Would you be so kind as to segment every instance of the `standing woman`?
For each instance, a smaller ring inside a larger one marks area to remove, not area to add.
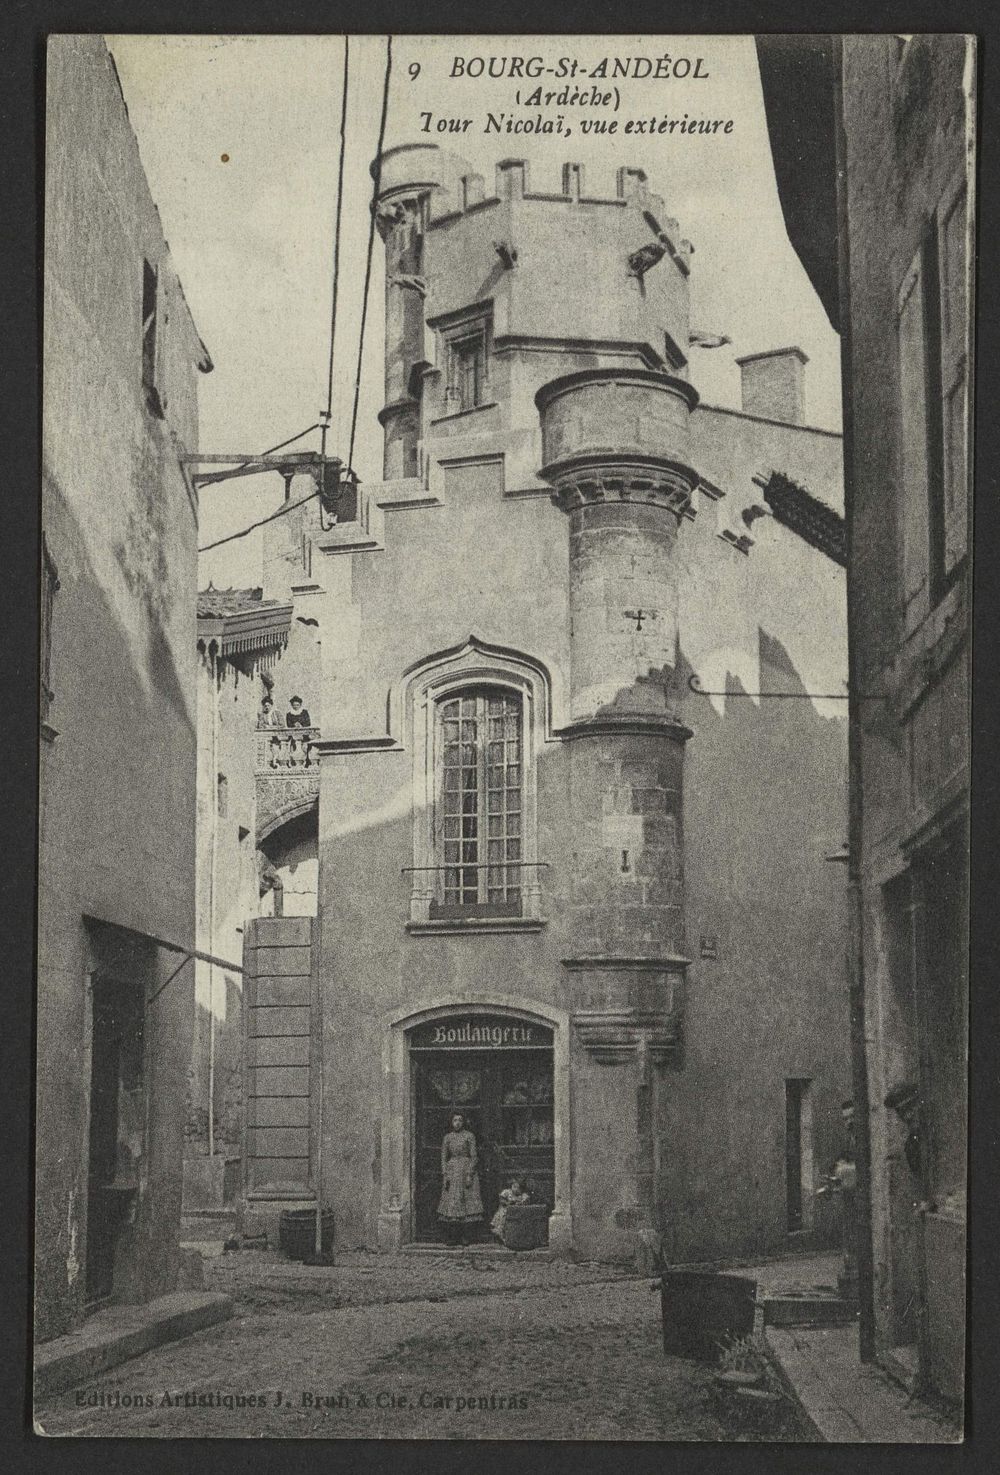
[[[478,1158],[474,1134],[465,1125],[463,1116],[456,1112],[452,1117],[449,1131],[443,1137],[441,1153],[442,1191],[437,1213],[445,1239],[453,1243],[467,1244],[471,1228],[483,1219],[483,1208],[477,1170]]]

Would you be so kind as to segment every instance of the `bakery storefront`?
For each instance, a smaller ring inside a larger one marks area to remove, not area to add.
[[[515,1177],[528,1189],[532,1203],[547,1206],[551,1238],[565,1239],[563,1219],[568,1223],[568,1142],[563,1126],[568,1098],[565,1021],[506,1011],[467,1008],[434,1010],[431,1017],[398,1021],[390,1031],[388,1084],[392,1096],[383,1128],[383,1163],[390,1169],[383,1181],[383,1201],[378,1238],[385,1249],[404,1242],[441,1242],[437,1211],[442,1189],[442,1143],[456,1113],[474,1136],[483,1213],[472,1238],[489,1239],[489,1223],[498,1206],[500,1193]]]

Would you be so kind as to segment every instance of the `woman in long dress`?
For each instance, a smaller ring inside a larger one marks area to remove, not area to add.
[[[465,1125],[463,1116],[456,1112],[452,1117],[449,1131],[443,1137],[441,1153],[442,1190],[437,1212],[444,1236],[450,1242],[467,1243],[471,1229],[482,1220],[484,1214],[477,1169],[478,1157],[474,1134]]]

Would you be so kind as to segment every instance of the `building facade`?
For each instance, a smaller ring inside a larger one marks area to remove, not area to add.
[[[973,38],[951,35],[886,36],[809,43],[808,52],[773,39],[758,41],[779,183],[792,240],[841,333],[843,346],[852,692],[851,860],[855,910],[853,1034],[861,1183],[868,1206],[869,1286],[863,1313],[863,1355],[884,1360],[929,1390],[958,1402],[964,1385],[967,1125],[969,716],[972,217],[975,51]],[[818,140],[809,157],[828,166],[804,172],[794,156],[803,136]],[[840,235],[839,292],[831,243]],[[836,201],[834,159],[844,183]],[[837,226],[818,233],[817,219]]]
[[[828,1241],[836,1230],[813,1191],[840,1149],[840,1104],[848,1091],[843,870],[825,862],[845,841],[844,561],[776,516],[767,500],[775,472],[840,525],[841,440],[803,424],[804,355],[792,347],[746,358],[742,412],[700,405],[689,376],[688,280],[691,248],[640,170],[620,169],[612,197],[588,196],[580,166],[566,165],[560,194],[533,193],[523,161],[500,162],[493,192],[459,159],[423,144],[389,151],[378,164],[377,221],[386,251],[384,474],[323,530],[314,503],[279,537],[311,581],[323,637],[318,919],[258,922],[249,937],[249,1213],[320,1199],[334,1208],[338,1242],[387,1248],[438,1238],[442,1134],[456,1111],[475,1132],[486,1220],[506,1180],[519,1174],[548,1208],[549,1246],[570,1253],[623,1261],[650,1235],[672,1260],[705,1259]]]
[[[291,734],[274,717],[264,726],[264,701],[273,698],[277,663],[288,640],[292,606],[262,599],[262,588],[217,590],[210,586],[198,594],[196,942],[205,957],[195,962],[195,1017],[189,1083],[184,1168],[184,1211],[217,1209],[235,1202],[241,1181],[240,1162],[244,1119],[243,974],[208,961],[209,956],[236,961],[242,958],[244,923],[261,912],[261,897],[283,893],[282,878],[257,851],[258,788],[270,778],[282,798],[309,774],[308,732]]]
[[[192,323],[147,184],[112,60],[99,37],[60,36],[48,43],[45,227],[41,739],[37,1013],[36,1222],[36,1334],[41,1340],[72,1330],[89,1308],[107,1301],[138,1301],[174,1289],[177,1277],[185,1091],[193,1011],[195,924],[195,618],[197,502],[180,459],[197,446],[197,379],[212,366]]]

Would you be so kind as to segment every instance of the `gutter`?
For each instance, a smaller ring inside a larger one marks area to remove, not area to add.
[[[852,596],[851,553],[853,544],[855,447],[852,391],[852,315],[850,301],[850,249],[847,202],[847,150],[843,103],[843,36],[833,37],[834,132],[836,167],[843,433],[844,498],[848,568],[847,611],[848,681],[848,897],[849,914],[848,955],[851,1060],[854,1106],[858,1220],[857,1245],[860,1361],[875,1361],[875,1325],[870,1113],[865,1017],[864,921],[862,877],[863,805],[859,664],[860,646],[856,602]]]

